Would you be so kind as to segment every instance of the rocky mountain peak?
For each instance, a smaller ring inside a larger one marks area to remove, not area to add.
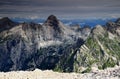
[[[107,22],[106,26],[107,25],[109,27],[115,27],[115,25],[116,27],[115,22]]]
[[[105,28],[104,27],[100,25],[96,25],[92,30],[92,32],[91,30],[92,34],[96,36],[97,35],[102,35],[102,37],[105,33]]]
[[[47,18],[47,19],[45,23],[50,26],[58,26],[59,22],[57,18],[55,17],[57,16],[51,15]]]
[[[0,19],[0,32],[4,30],[5,30],[9,29],[13,27],[18,23],[13,22],[12,20],[7,17],[3,17],[5,18]]]
[[[120,26],[120,18],[119,17],[116,21],[116,24]]]
[[[47,32],[49,32],[50,35],[52,35],[53,37],[61,37],[62,34],[66,32],[64,29],[66,28],[63,23],[59,21],[55,15],[51,15],[47,19],[43,25],[45,29],[46,28]],[[48,34],[48,33],[47,34]]]
[[[85,26],[81,28],[81,31],[80,29],[82,36],[83,34],[85,38],[88,37],[91,31],[91,30],[90,26]]]
[[[114,34],[117,33],[120,27],[120,18],[118,19],[114,22],[108,21],[110,22],[107,22],[106,26],[107,30]]]
[[[7,17],[2,17],[4,18],[0,19],[0,24],[4,23],[8,23],[13,22]]]
[[[91,30],[91,27],[89,26],[85,26],[81,28],[82,30],[86,31]]]
[[[48,20],[57,20],[57,17],[54,15],[50,15],[48,18]]]

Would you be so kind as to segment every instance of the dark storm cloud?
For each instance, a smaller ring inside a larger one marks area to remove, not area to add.
[[[120,0],[1,0],[0,3],[0,15],[1,17],[5,16],[14,17],[28,17],[35,18],[42,17],[46,17],[51,14],[53,14],[57,15],[57,16],[62,18],[63,17],[70,17],[68,18],[73,17],[73,18],[84,17],[110,17],[108,16],[116,17],[120,16]]]

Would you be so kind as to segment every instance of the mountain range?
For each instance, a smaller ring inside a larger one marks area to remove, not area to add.
[[[75,25],[80,25],[82,27],[88,25],[92,27],[93,27],[99,24],[100,25],[105,25],[106,23],[106,22],[110,21],[114,21],[112,22],[116,21],[117,18],[84,18],[78,19],[72,18],[74,19],[69,19],[65,18],[67,19],[63,18],[65,19],[61,18],[60,17],[61,22],[65,24],[64,25],[72,26]],[[12,20],[16,22],[22,23],[25,22],[29,23],[32,22],[39,24],[43,24],[45,20],[46,19],[41,18],[43,19],[39,18],[34,19],[28,18],[9,18]]]
[[[71,27],[67,25],[64,25],[56,16],[52,15],[51,14],[43,24],[39,24],[31,22],[29,23],[25,22],[21,23],[15,22],[11,20],[7,17],[0,19],[0,71],[4,71],[5,72],[9,71],[22,70],[33,70],[37,68],[44,70],[49,69],[51,69],[55,71],[64,72],[79,72],[83,73],[91,71],[91,67],[95,67],[100,69],[104,69],[108,67],[113,67],[116,65],[120,65],[120,19],[118,19],[114,22],[111,21],[106,23],[103,27],[103,25],[96,25],[96,26],[92,28],[88,26],[82,27],[75,25]]]

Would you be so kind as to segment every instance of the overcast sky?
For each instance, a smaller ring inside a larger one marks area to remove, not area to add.
[[[52,14],[53,14],[60,18],[96,18],[100,17],[104,18],[109,17],[120,17],[120,0],[0,0],[0,17],[5,17],[3,16],[12,17],[16,17],[33,18],[31,19],[38,18],[45,18]]]

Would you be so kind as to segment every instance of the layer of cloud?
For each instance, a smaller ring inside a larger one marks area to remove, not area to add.
[[[111,17],[109,16],[119,17],[120,15],[120,0],[1,0],[0,3],[0,17],[8,16],[9,17],[31,17],[40,18],[44,18],[50,15],[50,14],[54,14],[59,17],[62,18],[75,18],[84,17],[82,18],[91,17]]]

